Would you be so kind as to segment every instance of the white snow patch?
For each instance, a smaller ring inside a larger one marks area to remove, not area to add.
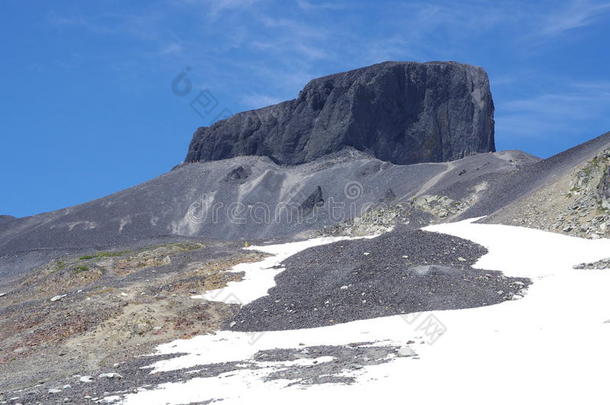
[[[290,381],[279,380],[267,381],[262,380],[274,369],[266,364],[260,369],[239,369],[214,378],[196,378],[182,382],[163,384],[153,389],[127,395],[125,404],[177,404],[215,399],[225,404],[257,403],[274,404],[348,403],[353,404],[390,403],[459,403],[480,404],[549,403],[577,403],[598,404],[607,403],[606,370],[610,362],[610,325],[604,322],[610,319],[610,272],[593,272],[572,270],[574,264],[602,259],[610,253],[610,240],[587,240],[535,230],[501,225],[476,224],[465,222],[431,226],[427,230],[455,235],[484,245],[490,251],[477,262],[476,267],[502,271],[511,276],[531,277],[533,284],[523,299],[486,307],[436,312],[447,331],[434,345],[409,344],[420,358],[398,357],[386,363],[367,366],[350,374],[357,379],[354,385],[325,384],[309,386],[290,385]],[[252,344],[247,333],[224,331],[187,340],[179,340],[157,347],[158,354],[183,354],[175,358],[156,362],[152,366],[153,372],[176,370],[204,364],[252,359],[256,352],[267,349],[372,342],[376,345],[399,344],[402,348],[410,339],[420,342],[423,331],[414,329],[404,316],[398,315],[311,329],[266,332]],[[253,283],[258,295],[263,288]],[[408,319],[417,318],[417,314],[410,314]]]
[[[99,375],[98,378],[117,379],[121,379],[123,378],[122,375],[121,375],[117,373],[103,373]]]
[[[261,261],[252,263],[241,263],[233,267],[232,272],[244,272],[243,280],[229,282],[227,286],[221,289],[211,290],[201,295],[195,295],[190,298],[244,305],[266,295],[269,289],[275,286],[275,276],[286,269],[279,266],[282,261],[295,254],[308,248],[336,242],[341,240],[358,239],[349,237],[322,237],[303,241],[281,244],[248,247],[246,249],[264,252],[273,255]]]

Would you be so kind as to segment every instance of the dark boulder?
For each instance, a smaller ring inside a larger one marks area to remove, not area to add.
[[[311,193],[303,203],[299,207],[303,215],[309,215],[316,207],[320,207],[324,205],[324,201],[321,187],[317,186],[314,192]]]
[[[487,75],[482,68],[451,62],[416,63],[412,62],[386,62],[363,68],[316,79],[308,83],[296,99],[260,109],[239,113],[212,126],[199,128],[194,134],[185,162],[219,160],[242,155],[266,155],[277,163],[292,165],[311,161],[321,156],[352,147],[385,161],[401,164],[455,160],[474,153],[494,151],[494,109]]]

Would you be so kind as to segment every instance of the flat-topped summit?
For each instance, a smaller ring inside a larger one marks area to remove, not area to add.
[[[450,161],[475,153],[494,151],[494,108],[486,72],[478,67],[452,62],[384,62],[367,67],[314,79],[308,83],[295,99],[256,110],[242,112],[208,127],[199,128],[193,136],[185,162],[219,160],[244,155],[260,155],[269,157],[278,163],[292,165],[311,161],[319,157],[351,147],[369,154],[379,159],[399,164]]]

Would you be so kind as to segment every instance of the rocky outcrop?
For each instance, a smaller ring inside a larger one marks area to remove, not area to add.
[[[581,237],[594,239],[610,237],[610,200],[607,193],[610,169],[610,133],[596,139],[607,144],[597,151],[587,151],[588,155],[596,153],[562,174],[562,164],[550,164],[552,160],[563,160],[560,154],[529,167],[535,173],[544,170],[543,164],[549,165],[552,169],[546,176],[546,183],[533,191],[485,218],[482,222],[522,226]],[[496,190],[487,191],[487,196],[498,196],[500,191]],[[528,179],[524,176],[518,176],[522,172],[517,172],[513,175],[519,180]],[[574,148],[562,154],[571,154],[579,151]],[[526,186],[527,182],[521,181]]]
[[[5,223],[12,221],[16,219],[14,216],[6,215],[0,215],[0,224]]]
[[[194,134],[185,162],[220,160],[242,155],[266,155],[277,163],[292,165],[311,161],[319,157],[350,147],[363,151],[379,159],[399,164],[406,164],[455,160],[474,153],[494,151],[494,108],[487,75],[482,68],[450,62],[415,63],[411,62],[386,62],[363,68],[316,79],[307,84],[296,99],[257,110],[242,112],[208,127],[199,128]]]
[[[610,148],[607,148],[590,160],[574,175],[570,185],[570,190],[565,195],[566,200],[570,202],[567,209],[560,213],[558,220],[554,225],[555,229],[566,233],[573,234],[583,237],[592,237],[597,238],[610,236]]]
[[[606,210],[610,210],[610,164],[605,169],[605,173],[599,183],[598,188],[598,193],[601,207]],[[610,156],[610,151],[606,154]]]
[[[609,259],[605,259],[590,263],[583,263],[573,266],[574,269],[585,270],[609,270],[610,268],[610,257]]]

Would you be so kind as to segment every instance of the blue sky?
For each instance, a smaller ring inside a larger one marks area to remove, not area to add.
[[[451,60],[483,66],[490,75],[496,107],[496,141],[498,149],[519,149],[545,157],[610,130],[610,1],[583,0],[549,1],[507,0],[486,1],[478,0],[374,1],[254,0],[50,1],[1,0],[0,4],[1,70],[3,93],[0,103],[2,141],[0,214],[24,216],[85,202],[151,179],[182,161],[194,129],[228,114],[293,98],[309,79],[386,60],[416,61]],[[180,73],[191,83],[191,88],[171,86]],[[192,106],[193,99],[200,101],[196,110]]]

